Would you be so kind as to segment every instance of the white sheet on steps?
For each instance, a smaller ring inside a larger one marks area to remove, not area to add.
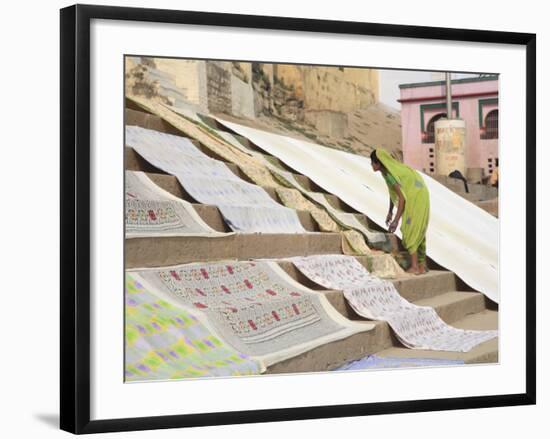
[[[498,331],[492,330],[487,331],[458,329],[448,325],[440,318],[434,308],[427,306],[419,306],[409,302],[402,297],[391,282],[372,276],[354,257],[342,255],[316,255],[316,256],[288,258],[306,277],[327,288],[340,289],[351,306],[359,315],[370,319],[387,321],[401,342],[407,347],[414,349],[425,349],[458,352],[468,352],[474,347],[498,336]]]
[[[427,236],[427,251],[429,256],[442,266],[453,271],[471,287],[481,292],[495,302],[499,303],[498,274],[498,220],[483,210],[454,193],[427,175],[422,174],[430,191],[431,213]],[[349,205],[368,216],[380,226],[384,226],[388,203],[388,191],[382,176],[372,171],[368,158],[336,150],[312,143],[255,129],[218,119],[223,124],[237,133],[247,138],[266,152],[273,155],[292,168],[307,176],[324,189],[336,195]],[[395,233],[401,238],[400,230]]]
[[[239,178],[222,162],[209,157],[198,149],[189,139],[142,128],[135,126],[126,126],[126,144],[134,149],[137,153],[154,166],[175,176],[186,191],[195,199],[201,203],[216,205],[233,231],[244,233],[306,233],[296,211],[283,206],[274,201],[262,187],[247,182]]]

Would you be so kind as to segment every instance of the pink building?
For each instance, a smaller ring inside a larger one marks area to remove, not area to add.
[[[453,118],[460,118],[466,122],[466,154],[467,168],[483,169],[483,177],[489,176],[498,164],[498,75],[476,77],[452,80],[452,100]],[[435,163],[434,122],[442,117],[446,117],[445,81],[403,84],[400,85],[403,157],[405,163],[429,174],[436,174]]]

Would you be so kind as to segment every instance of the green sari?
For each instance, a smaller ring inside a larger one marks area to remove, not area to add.
[[[376,155],[385,168],[387,172],[383,174],[390,193],[390,197],[394,205],[398,206],[399,199],[394,187],[398,183],[405,200],[405,205],[401,220],[402,243],[409,253],[409,254],[418,253],[418,263],[424,263],[426,252],[426,233],[430,215],[429,192],[421,176],[418,172],[393,158],[385,149],[376,149]]]

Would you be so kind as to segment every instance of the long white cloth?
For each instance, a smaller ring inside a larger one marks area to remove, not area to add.
[[[159,236],[200,236],[213,237],[228,235],[211,229],[195,211],[191,204],[174,196],[156,185],[143,172],[125,171],[125,230],[127,238]]]
[[[222,162],[211,158],[200,151],[189,139],[129,125],[126,129],[126,143],[148,162],[162,170],[177,177],[179,182],[192,197],[201,203],[217,206],[232,230],[244,233],[306,233],[296,212],[275,202],[263,188],[240,179]]]
[[[454,272],[470,286],[486,295],[490,299],[498,303],[499,299],[498,280],[498,219],[449,190],[427,175],[422,174],[430,193],[431,214],[427,235],[427,254],[439,264]],[[388,203],[388,190],[382,176],[372,170],[369,158],[336,150],[312,143],[274,134],[218,119],[222,123],[234,131],[250,140],[259,147],[299,172],[307,176],[324,189],[336,195],[349,205],[366,215],[380,226],[384,226]],[[395,234],[402,236],[398,229]]]
[[[479,331],[458,329],[448,325],[441,319],[432,307],[414,305],[403,298],[392,283],[373,276],[353,257],[340,255],[318,255],[309,257],[289,258],[299,270],[310,279],[326,288],[341,289],[352,308],[360,315],[370,319],[387,321],[403,344],[410,348],[448,351],[467,352],[477,345],[498,336],[498,331]]]

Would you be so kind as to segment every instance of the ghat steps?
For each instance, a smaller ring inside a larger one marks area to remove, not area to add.
[[[161,266],[201,261],[228,259],[270,258],[277,259],[279,264],[291,277],[320,294],[324,294],[337,311],[350,320],[361,320],[346,301],[342,291],[325,289],[306,278],[289,262],[282,259],[292,255],[341,254],[341,235],[337,233],[321,233],[309,212],[297,211],[303,227],[310,233],[289,235],[281,234],[234,234],[214,239],[202,237],[162,237],[125,239],[126,268]],[[498,362],[498,338],[488,341],[477,346],[467,353],[449,352],[407,349],[398,341],[386,322],[376,321],[373,330],[326,344],[269,367],[266,373],[289,373],[331,370],[347,362],[375,353],[380,356],[460,359],[467,363]],[[442,319],[453,326],[465,329],[498,329],[498,313],[497,306],[480,293],[471,291],[454,273],[442,269],[433,261],[429,260],[430,272],[419,276],[405,276],[391,280],[404,298],[418,305],[433,307]],[[174,195],[191,203],[197,212],[208,225],[218,231],[230,231],[216,206],[200,204],[184,190],[175,177],[164,173],[147,162],[130,148],[125,148],[125,169],[144,171],[158,185]],[[127,108],[125,123],[172,134],[184,135],[159,118],[136,109]],[[381,230],[364,215],[355,211],[333,194],[324,194],[335,208],[354,214],[364,224],[373,229]],[[324,192],[308,178],[283,165],[303,186],[312,191]],[[235,164],[224,163],[239,177],[249,181]],[[224,161],[195,140],[192,140],[204,153],[219,160]],[[392,235],[392,251],[402,250],[399,241]],[[279,202],[275,191],[270,188],[264,188],[275,201]],[[240,138],[244,145],[259,152],[248,140]],[[357,260],[365,266],[368,258],[357,256]]]
[[[130,170],[146,172],[151,180],[152,180],[159,186],[176,196],[192,203],[196,203],[192,196],[186,192],[184,188],[180,185],[176,177],[167,174],[147,162],[141,157],[130,147],[125,147],[125,153],[126,169]],[[379,228],[364,215],[357,212],[334,195],[323,192],[308,178],[300,174],[293,174],[296,179],[307,189],[317,192],[322,192],[332,206],[347,213],[351,213],[355,215],[357,219],[365,225],[374,229]],[[234,163],[223,162],[235,175],[248,182],[254,184]],[[275,202],[280,202],[275,190],[270,187],[262,187]],[[216,154],[210,154],[211,157]]]

